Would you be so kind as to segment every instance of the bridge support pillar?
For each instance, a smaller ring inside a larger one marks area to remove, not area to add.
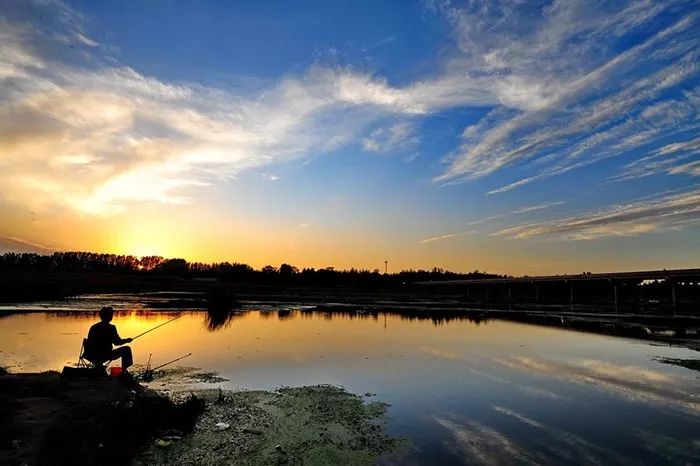
[[[672,307],[675,311],[677,304],[677,300],[676,285],[675,281],[672,281],[671,283],[672,303]]]
[[[536,284],[534,285],[535,289],[535,302],[538,303],[539,303],[539,286]]]
[[[617,283],[613,281],[614,302],[615,309],[617,312],[618,306],[618,290]]]
[[[507,289],[508,297],[508,301],[510,304],[511,300],[511,288],[509,285]]]
[[[569,281],[568,283],[569,287],[570,303],[572,306],[574,302],[574,295],[572,282]]]

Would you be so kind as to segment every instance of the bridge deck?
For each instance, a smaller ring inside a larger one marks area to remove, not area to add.
[[[625,272],[601,273],[589,273],[566,275],[530,276],[484,279],[447,280],[441,281],[433,281],[415,282],[416,285],[461,285],[526,283],[549,282],[592,281],[596,280],[600,281],[647,280],[661,280],[690,281],[695,282],[700,281],[700,268],[694,268],[692,269],[658,270]]]

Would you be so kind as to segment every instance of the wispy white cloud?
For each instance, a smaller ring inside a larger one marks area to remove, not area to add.
[[[444,234],[444,235],[429,237],[424,239],[420,241],[421,244],[425,244],[437,241],[445,240],[454,238],[458,235],[452,234]]]
[[[455,233],[450,233],[426,238],[419,241],[420,244],[425,244],[452,239],[466,235],[474,233],[473,229],[468,231],[466,231]]]
[[[507,218],[511,216],[549,209],[548,208],[566,204],[566,201],[554,201],[552,202],[548,202],[537,204],[524,206],[507,213],[493,215],[485,218],[468,222],[467,225],[470,226],[482,224]]]
[[[674,174],[686,174],[694,176],[700,176],[700,161],[694,161],[685,164],[674,167],[669,170],[669,173]]]
[[[688,169],[687,164],[692,166],[692,162],[688,164],[681,163],[687,159],[700,155],[700,138],[669,144],[661,147],[644,156],[625,165],[618,174],[608,179],[613,182],[623,181],[645,177],[660,173],[665,173],[674,174],[685,173]],[[693,175],[692,170],[689,174]]]
[[[345,143],[370,121],[362,115],[337,110],[346,115],[342,121],[323,118],[333,105],[341,105],[337,95],[318,92],[318,85],[329,91],[338,74],[324,70],[312,70],[300,80],[287,80],[260,99],[245,100],[224,91],[193,85],[172,85],[144,76],[129,68],[103,68],[92,70],[50,65],[24,47],[9,51],[7,42],[0,47],[0,54],[15,58],[3,70],[4,79],[13,85],[3,86],[0,108],[0,146],[4,150],[2,179],[6,196],[17,203],[31,200],[35,208],[49,202],[89,213],[109,213],[131,201],[184,202],[189,197],[183,193],[190,187],[206,185],[215,180],[233,176],[242,170],[303,156],[312,146],[323,153]],[[46,154],[51,154],[52,170],[46,170]],[[73,170],[77,162],[82,162],[80,171]]]
[[[504,236],[515,239],[530,238],[540,236],[551,236],[566,239],[586,240],[612,236],[635,236],[646,233],[686,227],[690,225],[700,223],[700,189],[696,188],[685,192],[650,197],[634,202],[612,206],[607,209],[566,218],[537,223],[524,224],[503,229],[491,234],[495,236]]]
[[[682,2],[641,2],[592,5],[588,2],[555,2],[543,9],[541,16],[533,15],[531,5],[514,3],[484,5],[478,2],[454,7],[450,2],[440,2],[440,8],[452,22],[461,47],[466,56],[461,59],[482,72],[489,74],[502,86],[513,83],[512,89],[530,103],[520,106],[508,105],[521,111],[490,121],[491,116],[465,129],[463,144],[449,158],[450,166],[437,180],[443,182],[452,182],[484,176],[509,166],[540,159],[548,161],[540,171],[507,185],[491,190],[490,194],[500,193],[612,157],[670,135],[694,128],[700,106],[687,95],[678,95],[679,86],[692,82],[698,75],[698,15],[691,11],[685,16],[676,15],[676,20],[651,35],[645,25],[663,12],[688,3]],[[628,34],[643,32],[647,38],[615,55],[608,55],[598,47],[601,41],[617,43]],[[670,100],[667,95],[671,89],[675,92]]]
[[[408,155],[403,158],[403,161],[407,163],[410,163],[414,161],[420,157],[420,152],[416,151]]]
[[[204,187],[230,179],[244,171],[323,154],[351,143],[360,143],[366,151],[381,152],[413,148],[419,141],[416,129],[421,119],[453,107],[488,107],[492,110],[480,121],[464,129],[462,144],[452,155],[449,167],[439,179],[446,182],[485,175],[522,161],[551,157],[552,164],[534,175],[493,191],[500,192],[579,167],[642,145],[675,131],[692,129],[700,104],[698,88],[665,100],[661,97],[698,75],[697,15],[687,14],[654,33],[644,27],[682,1],[657,2],[647,1],[592,6],[586,1],[555,2],[533,15],[530,7],[517,2],[476,2],[458,7],[449,2],[435,2],[433,7],[450,21],[458,48],[432,75],[398,87],[382,76],[346,67],[315,66],[295,75],[282,77],[265,88],[244,94],[194,83],[168,82],[119,63],[86,30],[84,17],[62,3],[54,0],[40,3],[13,2],[0,22],[0,192],[6,200],[36,209],[60,207],[98,216],[122,211],[134,202],[187,203]],[[606,41],[624,42],[631,33],[645,38],[639,44],[613,55],[598,46]],[[50,21],[32,27],[32,8],[42,7]],[[58,40],[78,46],[65,57],[52,48]],[[456,237],[454,233],[424,240],[430,242]],[[695,174],[691,165],[676,169]]]
[[[387,128],[379,128],[371,132],[368,137],[363,139],[362,144],[364,150],[371,152],[388,152],[403,149],[411,148],[419,143],[419,139],[412,124],[408,122],[398,122]]]
[[[639,114],[609,128],[590,135],[579,142],[559,151],[557,155],[560,160],[537,174],[489,191],[488,195],[506,192],[536,181],[565,173],[572,170],[590,165],[604,159],[627,153],[656,139],[675,135],[700,128],[697,118],[700,113],[700,106],[686,97],[655,104],[644,108]]]
[[[54,248],[46,245],[14,236],[0,236],[0,253],[11,252],[35,252],[43,254],[53,252]]]
[[[385,78],[343,67],[313,66],[300,75],[283,77],[269,87],[248,95],[238,95],[228,90],[189,83],[171,83],[101,58],[104,51],[83,29],[81,16],[58,1],[42,4],[64,20],[40,27],[30,26],[32,15],[23,10],[33,8],[33,4],[13,3],[12,14],[0,22],[0,144],[3,154],[0,188],[7,200],[35,208],[64,207],[90,214],[108,214],[123,210],[132,202],[189,203],[196,190],[254,168],[326,152],[361,139],[370,128],[389,123],[365,136],[363,143],[368,151],[387,151],[416,144],[418,138],[404,116],[423,115],[454,105],[483,105],[498,102],[493,92],[484,92],[480,83],[449,74],[395,88]],[[49,45],[60,37],[81,42],[87,51],[62,61]]]
[[[564,201],[554,201],[539,204],[524,206],[507,213],[493,215],[485,218],[471,221],[466,223],[466,226],[472,227],[478,225],[480,225],[498,220],[501,220],[509,217],[547,209],[556,206],[567,203]],[[470,230],[467,232],[456,234],[450,233],[442,235],[425,238],[419,242],[423,244],[450,239],[469,233],[475,233],[477,230]]]
[[[565,204],[565,201],[557,201],[555,202],[549,202],[533,205],[522,207],[513,211],[513,214],[521,214],[530,212],[543,210],[552,207],[560,205]]]

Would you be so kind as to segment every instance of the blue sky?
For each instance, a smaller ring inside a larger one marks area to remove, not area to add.
[[[696,266],[700,257],[700,117],[700,3],[696,1],[589,2],[448,1],[324,2],[65,2],[45,1],[5,1],[0,7],[0,206],[0,250],[92,249],[128,253],[156,253],[205,260],[242,260],[257,265],[287,261],[303,266],[378,267],[388,258],[396,268],[443,266],[456,270],[486,269],[500,272],[539,273]]]

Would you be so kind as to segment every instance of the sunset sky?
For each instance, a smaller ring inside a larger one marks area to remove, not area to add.
[[[457,271],[483,270],[515,274],[564,273],[700,266],[700,1],[407,1],[219,1],[87,2],[4,0],[0,4],[0,252],[76,250],[185,258],[189,260],[246,262],[256,267],[285,262],[301,267],[382,268],[387,259],[390,271],[438,266]]]

